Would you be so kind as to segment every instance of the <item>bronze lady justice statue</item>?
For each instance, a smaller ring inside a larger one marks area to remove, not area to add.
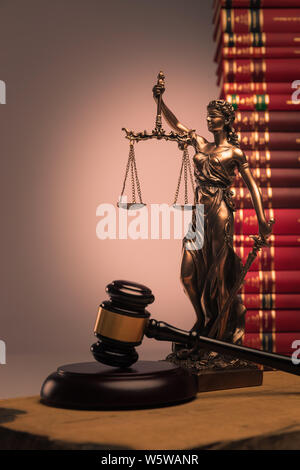
[[[195,203],[204,204],[204,241],[202,249],[190,250],[186,248],[187,239],[183,238],[181,272],[181,280],[185,292],[191,301],[198,319],[192,329],[204,336],[209,336],[235,343],[239,343],[244,332],[245,307],[237,294],[233,300],[223,321],[219,322],[218,328],[213,328],[217,317],[228,297],[232,288],[239,276],[242,268],[241,260],[233,250],[234,210],[235,210],[230,187],[234,183],[236,169],[239,171],[250,192],[258,220],[260,237],[266,242],[271,233],[271,228],[266,219],[264,212],[261,194],[250,170],[245,153],[240,149],[237,134],[232,126],[235,118],[235,111],[231,104],[223,100],[212,100],[207,107],[207,120],[208,130],[213,133],[214,141],[210,142],[182,124],[178,120],[161,98],[165,88],[161,85],[154,85],[153,94],[155,100],[161,99],[161,111],[166,120],[173,129],[182,134],[187,133],[189,137],[187,144],[193,146],[196,152],[193,158],[195,182]],[[187,357],[188,351],[178,349],[177,357]]]

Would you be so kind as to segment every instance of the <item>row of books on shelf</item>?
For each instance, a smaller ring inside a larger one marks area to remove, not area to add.
[[[282,7],[282,1],[279,8],[267,8],[259,7],[237,8],[231,3],[230,7],[220,7],[214,18],[214,28],[213,37],[217,44],[220,42],[221,35],[225,33],[229,34],[240,33],[238,34],[261,33],[299,33],[300,27],[300,13],[299,2],[294,4],[294,8],[288,8]]]
[[[292,110],[288,111],[277,110],[267,111],[242,111],[236,110],[236,116],[234,126],[236,131],[241,132],[252,132],[256,131],[261,132],[272,132],[289,133],[300,132],[300,112]],[[285,163],[285,154],[282,152],[282,167]],[[227,83],[226,86],[237,86],[237,83]],[[220,97],[225,99],[225,93]],[[261,85],[264,83],[257,83],[254,85]],[[230,92],[235,94],[235,91]]]
[[[221,82],[221,78],[225,82],[265,82],[286,82],[293,83],[300,78],[295,74],[299,67],[299,58],[256,59],[248,58],[246,59],[238,59],[222,60],[217,69],[217,73],[218,77],[217,82],[218,86]]]
[[[221,8],[225,8],[230,9],[230,8],[243,9],[248,9],[271,8],[282,8],[283,4],[282,0],[214,0],[212,5],[213,11],[213,23],[216,23],[218,17],[220,13]],[[284,0],[284,8],[286,9],[291,8],[295,8],[299,7],[299,0]]]
[[[288,309],[274,310],[276,309],[263,310],[255,309],[247,311],[245,322],[245,333],[282,333],[290,333],[293,331],[300,333],[300,310],[294,309],[286,310]]]
[[[298,87],[297,95],[293,92],[295,96],[292,95],[292,90],[289,91],[289,94],[231,94],[225,94],[224,99],[231,103],[236,110],[246,111],[252,110],[263,111],[267,109],[270,111],[287,111],[300,110],[300,88]],[[299,82],[300,85],[300,79]]]
[[[267,168],[294,168],[292,169],[300,168],[300,153],[299,151],[267,150],[247,150],[247,158],[249,165],[253,168],[258,168],[262,169]]]
[[[272,228],[273,235],[278,236],[286,235],[291,236],[291,235],[300,237],[300,209],[265,209],[266,219],[275,219],[275,223]],[[235,218],[234,223],[236,235],[252,235],[258,232],[258,228],[257,217],[254,209],[240,209],[235,212]],[[294,188],[290,191],[293,192]],[[275,248],[276,244],[274,244]]]
[[[261,270],[257,271],[250,271],[247,275],[241,290],[242,294],[256,294],[274,292],[281,294],[297,293],[300,294],[300,271],[296,270],[282,270],[274,271],[276,270],[266,271]]]
[[[289,246],[300,247],[300,235],[276,235],[272,234],[268,240],[269,245],[278,247]],[[233,238],[233,242],[235,247],[242,247],[240,246],[246,247],[253,246],[253,240],[250,235],[241,235],[235,234]]]
[[[262,271],[279,270],[285,271],[292,270],[300,270],[300,248],[292,246],[293,247],[276,247],[265,247],[259,251],[255,259],[251,265],[250,271],[255,271],[264,270]],[[251,250],[251,247],[236,247],[235,251],[241,259],[245,262],[248,255]]]
[[[244,304],[247,309],[268,309],[300,309],[300,293],[290,293],[286,294],[274,293],[261,293],[259,294],[240,294],[242,298]]]
[[[253,33],[249,32],[243,33],[222,33],[219,39],[214,57],[214,61],[217,62],[221,50],[225,48],[232,48],[234,47],[243,49],[253,47],[253,48],[260,47],[270,48],[275,49],[280,47],[289,48],[299,45],[299,32],[294,33],[288,32],[282,32],[259,32]]]
[[[243,345],[256,349],[260,349],[266,351],[280,354],[290,356],[298,349],[300,348],[300,332],[296,332],[284,332],[262,333],[258,332],[254,333],[245,333],[242,340]]]
[[[262,101],[269,100],[269,109],[290,109],[294,106],[299,106],[295,100],[290,100],[290,90],[282,83],[296,83],[299,77],[295,77],[295,73],[299,67],[300,47],[300,7],[299,2],[295,2],[292,8],[284,2],[284,7],[273,2],[275,8],[265,8],[265,2],[252,2],[248,2],[248,7],[244,8],[242,3],[216,1],[214,19],[214,39],[216,43],[216,50],[214,58],[218,65],[217,72],[218,84],[230,82],[240,83],[263,82],[280,84],[273,87],[281,97],[273,97],[270,84],[268,91],[259,89],[256,93],[264,95]],[[251,92],[249,86],[240,91],[243,96],[238,97],[240,109],[255,109],[258,104],[255,97],[243,95]],[[226,93],[222,84],[222,94]]]
[[[273,188],[269,187],[261,187],[260,190],[263,200],[264,208],[268,208],[281,209],[288,208],[295,209],[300,207],[300,187],[295,187],[291,186],[286,188],[277,187]],[[232,192],[234,195],[235,205],[236,209],[240,210],[247,209],[251,209],[253,206],[251,195],[247,189],[241,188],[236,188],[232,187]],[[280,232],[277,233],[287,234],[286,230],[282,233],[280,227]],[[295,234],[294,230],[291,234]],[[273,231],[276,229],[274,227]],[[298,231],[295,233],[299,233]]]
[[[286,355],[291,355],[294,351],[300,347],[300,309],[268,309],[270,310],[254,309],[252,310],[248,309],[245,319],[245,333],[243,337],[243,343],[245,346]]]
[[[255,179],[260,187],[271,187],[272,189],[285,187],[289,188],[293,187],[298,188],[300,187],[300,168],[262,168],[257,167],[252,169],[252,173]],[[235,188],[241,187],[245,187],[245,183],[240,174],[237,174],[234,185]]]
[[[245,150],[265,150],[267,146],[268,150],[282,150],[286,151],[293,150],[300,150],[300,131],[296,132],[270,132],[266,131],[264,132],[238,132],[239,136],[240,145]]]

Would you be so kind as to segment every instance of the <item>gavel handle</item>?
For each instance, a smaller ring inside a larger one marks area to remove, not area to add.
[[[191,348],[197,345],[207,350],[230,355],[233,357],[246,360],[296,375],[300,375],[300,366],[293,363],[290,357],[280,355],[229,343],[219,340],[198,335],[196,332],[191,332],[179,329],[169,324],[151,319],[148,323],[145,333],[146,336],[157,340],[177,342]]]

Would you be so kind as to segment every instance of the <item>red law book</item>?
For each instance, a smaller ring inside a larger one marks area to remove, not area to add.
[[[245,321],[245,333],[261,333],[284,332],[300,332],[300,310],[248,310],[246,314]]]
[[[273,235],[300,235],[300,209],[265,209],[265,213],[267,220],[271,219],[275,220],[272,230]],[[240,209],[235,212],[234,225],[234,231],[236,235],[254,235],[258,233],[258,228],[257,217],[254,209]]]
[[[213,5],[213,9],[220,7],[227,8],[281,8],[283,3],[285,8],[289,7],[293,7],[295,8],[299,6],[299,0],[241,0],[214,0]]]
[[[272,95],[268,94],[225,94],[225,100],[232,104],[235,110],[244,111],[250,110],[257,111],[263,111],[267,110],[272,111],[300,111],[300,99],[293,100],[291,96],[292,92],[286,95],[276,94]],[[299,63],[300,66],[300,60]]]
[[[273,234],[269,237],[268,241],[270,244],[270,246],[280,247],[285,246],[295,246],[300,247],[300,235],[273,235]],[[233,239],[234,247],[253,247],[253,239],[248,235],[234,235]]]
[[[277,32],[273,33],[265,32],[251,33],[240,33],[236,34],[232,33],[225,33],[219,34],[214,59],[215,62],[217,62],[221,49],[225,47],[294,47],[298,47],[300,40],[300,34],[298,33],[284,32],[286,33]]]
[[[249,271],[270,271],[274,270],[279,271],[300,270],[300,249],[297,247],[265,247],[260,251],[259,251],[257,256],[251,265]],[[238,247],[234,250],[242,260],[244,264],[251,249],[250,247]]]
[[[300,348],[300,332],[292,332],[290,333],[246,333],[243,338],[243,345],[249,347],[275,353],[287,355],[291,355],[295,352]],[[296,356],[299,357],[299,352]]]
[[[247,309],[253,310],[254,309],[267,309],[265,310],[280,309],[294,310],[300,308],[300,294],[279,294],[275,293],[273,294],[241,294],[241,299]]]
[[[241,132],[246,132],[253,131],[262,132],[266,131],[273,132],[296,132],[300,130],[300,112],[298,111],[236,111],[234,126],[235,130]]]
[[[271,132],[267,131],[263,132],[238,132],[238,136],[241,148],[243,149],[262,150],[268,149],[269,150],[300,150],[300,129],[299,132]]]
[[[263,169],[259,168],[254,168],[256,169],[252,169],[252,173],[257,183],[261,187],[272,187],[272,189],[279,187],[289,188],[293,187],[300,188],[300,169],[288,168],[278,168],[274,169],[268,168]],[[234,184],[235,187],[245,187],[245,184],[240,174],[238,172]],[[300,196],[300,192],[298,195]]]
[[[258,47],[249,46],[247,47],[224,47],[219,49],[219,51],[216,62],[219,63],[224,59],[245,59],[249,58],[253,59],[268,58],[292,58],[299,57],[300,51],[300,44],[299,47],[287,46],[289,47],[264,47],[266,46]]]
[[[213,21],[212,21],[215,26],[219,22],[220,12],[222,8],[230,9],[234,8],[235,9],[243,8],[243,9],[247,8],[251,9],[268,8],[282,8],[282,0],[244,0],[240,1],[236,0],[225,0],[221,1],[215,1],[213,7]],[[299,0],[288,0],[284,2],[284,8],[295,8],[299,7]]]
[[[300,206],[300,188],[281,188],[261,187],[260,190],[262,196],[264,209],[268,209],[298,209]],[[234,197],[235,205],[236,209],[249,209],[253,208],[253,205],[250,192],[247,188],[231,188]],[[300,232],[300,226],[299,228],[299,234]]]
[[[247,294],[254,293],[258,294],[261,293],[270,293],[275,292],[279,294],[286,293],[300,293],[300,271],[277,271],[254,271],[248,272],[246,276],[245,281],[241,289],[241,293]]]
[[[278,32],[300,32],[300,8],[288,9],[283,8],[261,9],[234,9],[221,9],[219,19],[215,25],[213,38],[216,40],[218,34],[225,33],[239,33]]]
[[[228,83],[226,82],[221,84],[220,98],[224,99],[225,95],[243,94],[254,95],[254,94],[259,95],[267,94],[272,95],[291,95],[296,89],[292,87],[290,82],[252,82],[245,83]],[[300,90],[300,83],[296,88]]]
[[[219,72],[217,83],[219,86],[222,76],[224,81],[225,82],[264,82],[262,81],[271,82],[289,82],[291,83],[298,79],[297,74],[299,67],[299,59],[288,59],[239,59],[223,60],[220,67],[218,68]]]
[[[268,151],[270,150],[258,151],[259,150],[251,151],[247,150],[247,159],[249,164],[252,168],[257,167],[262,168],[300,168],[300,151],[292,151],[276,150]]]

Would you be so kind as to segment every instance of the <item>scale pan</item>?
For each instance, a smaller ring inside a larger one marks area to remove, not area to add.
[[[142,208],[146,206],[146,204],[142,203],[127,203],[117,202],[117,207],[118,207],[122,209],[131,210],[137,210]]]
[[[174,209],[181,210],[192,210],[196,208],[196,206],[191,204],[172,204],[172,206]]]

